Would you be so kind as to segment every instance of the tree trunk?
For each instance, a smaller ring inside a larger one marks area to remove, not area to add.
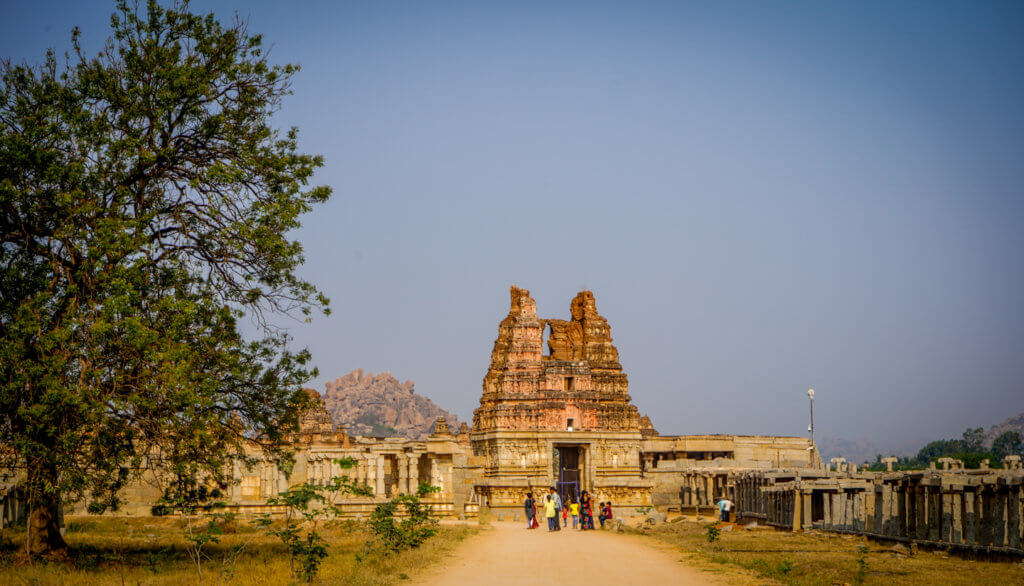
[[[59,505],[54,498],[45,503],[36,503],[32,506],[27,521],[27,533],[25,547],[25,552],[34,557],[62,557],[67,555],[68,547],[61,533],[61,518]]]

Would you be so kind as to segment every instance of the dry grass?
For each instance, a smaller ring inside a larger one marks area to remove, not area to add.
[[[745,530],[737,527],[729,531],[722,531],[716,544],[709,544],[705,524],[685,519],[638,532],[676,547],[685,555],[687,562],[709,570],[743,567],[745,574],[753,574],[762,583],[768,582],[799,585],[864,584],[903,584],[907,585],[960,584],[968,585],[991,584],[1024,584],[1024,564],[1019,561],[970,560],[943,552],[918,551],[912,555],[899,554],[890,543],[870,542],[866,538],[817,532],[795,533],[769,529]]]
[[[24,532],[5,531],[0,538],[0,584],[144,584],[148,585],[198,583],[199,577],[185,550],[186,543],[181,520],[167,518],[68,518],[67,541],[75,550],[69,563],[30,564],[19,562],[14,550],[24,538]],[[323,533],[330,546],[330,553],[321,567],[319,582],[362,586],[395,584],[401,582],[443,556],[466,537],[476,532],[476,528],[468,526],[442,526],[439,534],[417,549],[390,556],[369,555],[360,561],[356,558],[369,537],[361,525],[351,522],[340,522],[327,525]],[[222,535],[219,543],[209,547],[211,560],[204,563],[202,583],[267,586],[288,583],[290,579],[288,557],[285,547],[275,538],[266,536],[242,521]],[[241,544],[246,544],[235,564],[225,563],[225,556],[232,547]]]

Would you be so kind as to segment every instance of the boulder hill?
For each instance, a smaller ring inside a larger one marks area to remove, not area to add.
[[[458,429],[459,423],[454,415],[441,409],[427,397],[416,394],[411,380],[401,383],[388,372],[383,372],[376,375],[357,369],[340,378],[327,382],[323,400],[336,426],[344,427],[349,435],[378,436],[398,436],[421,440],[431,433],[437,417],[444,416],[452,430]]]

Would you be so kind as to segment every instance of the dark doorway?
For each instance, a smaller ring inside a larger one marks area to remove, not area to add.
[[[581,483],[583,466],[583,448],[579,446],[557,447],[558,457],[558,470],[556,488],[563,502],[567,503],[574,499],[578,501],[582,487]]]

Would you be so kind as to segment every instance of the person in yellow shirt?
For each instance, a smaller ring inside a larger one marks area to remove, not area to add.
[[[550,494],[545,497],[546,499],[544,504],[545,510],[545,514],[547,518],[549,531],[553,531],[557,530],[557,525],[558,521],[556,515],[556,510],[555,503]]]
[[[577,529],[578,524],[580,504],[576,501],[575,497],[572,497],[569,507],[569,513],[572,519],[573,528]]]

